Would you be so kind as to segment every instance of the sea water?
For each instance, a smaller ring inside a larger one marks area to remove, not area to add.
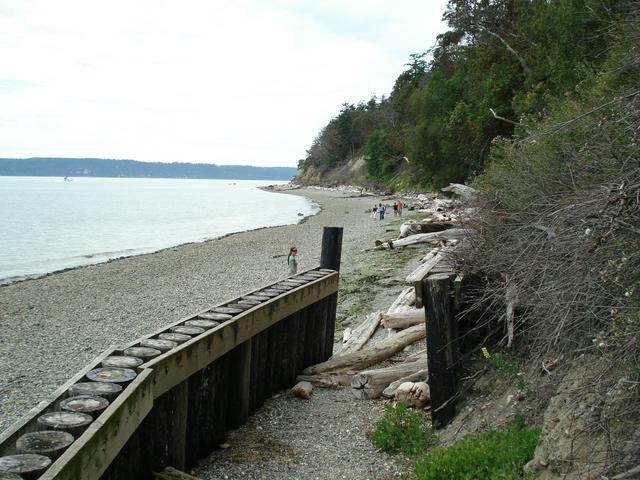
[[[319,207],[304,197],[262,191],[258,187],[285,182],[270,181],[113,178],[75,178],[67,180],[55,177],[0,177],[0,283],[77,266],[99,263],[113,258],[151,252],[180,244],[208,240],[230,233],[263,227],[297,223],[301,217],[315,213]]]

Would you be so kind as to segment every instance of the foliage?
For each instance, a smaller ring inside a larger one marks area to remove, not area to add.
[[[373,445],[389,453],[403,453],[407,455],[415,455],[424,451],[427,447],[435,442],[435,436],[432,430],[427,424],[423,411],[410,409],[403,405],[386,406],[384,417],[377,423],[375,429],[367,435]]]
[[[518,388],[523,389],[526,387],[526,383],[523,377],[523,374],[519,365],[516,361],[501,353],[495,353],[488,356],[487,359],[488,363],[494,368],[508,375],[515,381]]]
[[[414,466],[414,478],[419,480],[478,479],[515,479],[524,478],[523,467],[527,461],[532,458],[540,433],[539,429],[529,429],[525,428],[522,417],[520,415],[503,430],[493,430],[477,436],[468,436],[448,447],[440,447],[434,449],[422,457]]]
[[[629,2],[625,0],[571,0],[514,2],[510,0],[450,0],[445,14],[450,30],[438,37],[437,45],[428,52],[411,55],[405,69],[398,77],[388,98],[374,98],[356,105],[344,104],[341,110],[317,136],[300,167],[304,171],[312,166],[322,172],[343,164],[354,155],[366,155],[366,172],[370,182],[392,186],[400,174],[405,185],[438,187],[451,181],[464,181],[484,171],[497,138],[508,138],[527,129],[524,120],[537,120],[546,115],[558,100],[583,100],[583,92],[616,53],[612,52],[612,44],[629,34]],[[409,167],[403,162],[404,156],[409,159]]]
[[[479,191],[474,203],[478,213],[467,224],[480,234],[457,252],[459,265],[469,277],[480,276],[485,283],[475,293],[469,311],[482,311],[481,320],[492,332],[504,325],[507,287],[516,294],[516,346],[529,351],[533,363],[561,358],[565,368],[579,355],[588,354],[600,357],[602,366],[584,386],[591,391],[602,391],[640,372],[640,136],[640,32],[638,4],[623,23],[611,19],[606,35],[611,41],[600,69],[580,68],[571,73],[575,88],[569,95],[546,96],[545,116],[526,115],[512,139],[502,138],[494,142],[484,172],[473,182]],[[606,425],[594,421],[592,435],[606,433],[609,444],[608,467],[622,461],[631,430],[623,431],[629,419],[640,416],[640,384],[632,383],[628,393],[630,400],[618,411],[606,411]],[[571,72],[552,81],[557,84]],[[596,7],[604,2],[590,2]]]

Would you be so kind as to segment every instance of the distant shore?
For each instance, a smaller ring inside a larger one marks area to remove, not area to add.
[[[373,238],[384,235],[385,223],[372,221],[365,212],[373,203],[371,197],[354,198],[350,192],[302,188],[287,193],[305,196],[320,204],[321,212],[296,225],[265,228],[232,234],[206,242],[186,244],[152,253],[112,260],[106,263],[72,269],[37,278],[0,286],[0,327],[3,332],[3,341],[0,345],[0,431],[6,428],[106,348],[127,342],[190,314],[286,276],[286,254],[290,245],[296,244],[300,252],[302,269],[311,268],[319,263],[322,226],[344,226],[342,269],[348,271],[356,267],[350,262],[354,252],[370,246]]]

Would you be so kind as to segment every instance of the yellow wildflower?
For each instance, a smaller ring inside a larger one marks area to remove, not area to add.
[[[488,349],[486,347],[482,347],[482,353],[485,359],[488,359],[490,356]]]

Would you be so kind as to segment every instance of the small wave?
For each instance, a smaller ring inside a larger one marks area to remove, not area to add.
[[[69,260],[84,258],[85,259],[92,259],[98,257],[110,257],[110,258],[122,256],[129,256],[138,252],[140,249],[134,249],[130,248],[130,249],[119,250],[99,252],[70,257],[69,256]]]

